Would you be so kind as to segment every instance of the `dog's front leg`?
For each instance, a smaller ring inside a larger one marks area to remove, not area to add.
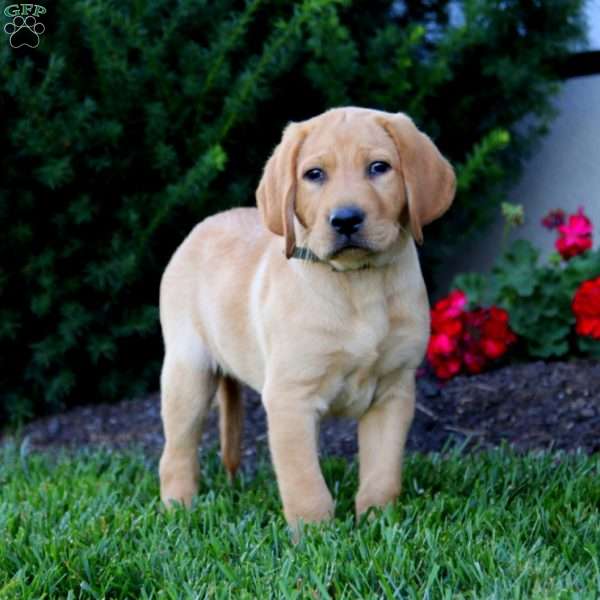
[[[359,471],[360,485],[356,500],[356,512],[358,517],[371,507],[381,507],[394,501],[400,493],[402,464],[407,435],[414,416],[415,404],[415,386],[414,371],[407,370],[387,381],[382,382],[382,390],[374,404],[360,419],[358,428],[359,448]]]
[[[277,392],[274,387],[263,391],[263,401],[267,412],[269,444],[286,520],[291,527],[295,528],[299,522],[312,523],[327,520],[333,516],[334,504],[321,472],[318,456],[318,413],[306,398],[291,398],[289,391]]]

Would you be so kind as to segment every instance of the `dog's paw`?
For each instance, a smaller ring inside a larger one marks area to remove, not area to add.
[[[181,505],[187,508],[191,508],[194,497],[197,493],[198,486],[192,482],[172,482],[168,485],[161,485],[161,499],[166,508],[170,508]]]
[[[355,504],[356,512],[356,516],[359,521],[362,518],[373,518],[373,509],[384,509],[395,502],[400,494],[400,485],[394,484],[387,487],[383,486],[360,490],[356,498]]]
[[[37,48],[40,41],[40,36],[45,30],[45,26],[32,15],[30,15],[25,18],[21,16],[15,16],[11,22],[5,24],[4,30],[9,36],[9,44],[15,49],[24,46],[31,48]]]
[[[161,501],[168,507],[175,503],[182,504],[187,507],[191,507],[193,498],[197,493],[199,485],[200,474],[199,467],[196,455],[187,456],[174,456],[167,454],[162,456],[159,466],[160,488]]]
[[[335,504],[329,492],[318,497],[311,496],[302,498],[293,502],[289,502],[284,503],[284,514],[289,526],[294,530],[302,523],[306,525],[320,523],[328,521],[333,518],[335,510]]]

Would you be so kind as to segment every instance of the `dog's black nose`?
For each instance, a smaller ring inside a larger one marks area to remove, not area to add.
[[[330,224],[338,233],[349,236],[357,232],[361,227],[365,219],[365,212],[358,207],[348,206],[334,209],[330,215]]]

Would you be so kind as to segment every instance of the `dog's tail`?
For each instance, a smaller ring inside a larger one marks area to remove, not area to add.
[[[228,473],[229,479],[232,481],[241,463],[241,456],[244,413],[240,387],[237,381],[223,374],[220,379],[217,392],[219,408],[219,424],[222,461]]]

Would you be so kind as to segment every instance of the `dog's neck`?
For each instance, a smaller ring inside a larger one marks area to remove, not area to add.
[[[398,237],[391,247],[384,251],[371,254],[355,261],[337,260],[333,258],[326,259],[319,256],[306,244],[307,238],[307,231],[305,227],[294,214],[294,236],[300,245],[294,247],[290,259],[295,259],[309,264],[323,266],[337,273],[363,273],[371,271],[376,272],[389,267],[393,267],[394,264],[402,261],[402,257],[408,246],[414,246],[413,237],[407,228],[400,226]]]
[[[291,257],[294,258],[314,263],[320,263],[329,266],[334,272],[341,272],[342,270],[337,268],[329,262],[323,260],[307,247],[295,247]],[[352,270],[361,270],[373,268],[377,268],[375,266],[368,263],[352,268],[343,271]]]
[[[340,305],[353,307],[361,313],[376,304],[387,305],[388,299],[406,294],[414,295],[415,291],[423,288],[422,274],[419,267],[416,245],[410,236],[403,236],[384,253],[371,256],[371,262],[363,269],[357,264],[348,267],[339,264],[334,265],[324,260],[310,260],[310,255],[300,248],[298,253],[302,255],[288,259],[290,271],[303,280],[303,287],[315,302],[319,301],[331,305],[333,310],[341,310]]]
[[[389,267],[398,262],[402,262],[402,257],[409,246],[414,246],[413,238],[408,231],[402,230],[398,238],[391,248],[383,252],[365,256],[363,261],[357,261],[356,263],[347,265],[339,261],[322,259],[307,246],[296,246],[293,251],[291,257],[312,264],[326,266],[334,272],[345,273],[371,271],[377,271]]]

